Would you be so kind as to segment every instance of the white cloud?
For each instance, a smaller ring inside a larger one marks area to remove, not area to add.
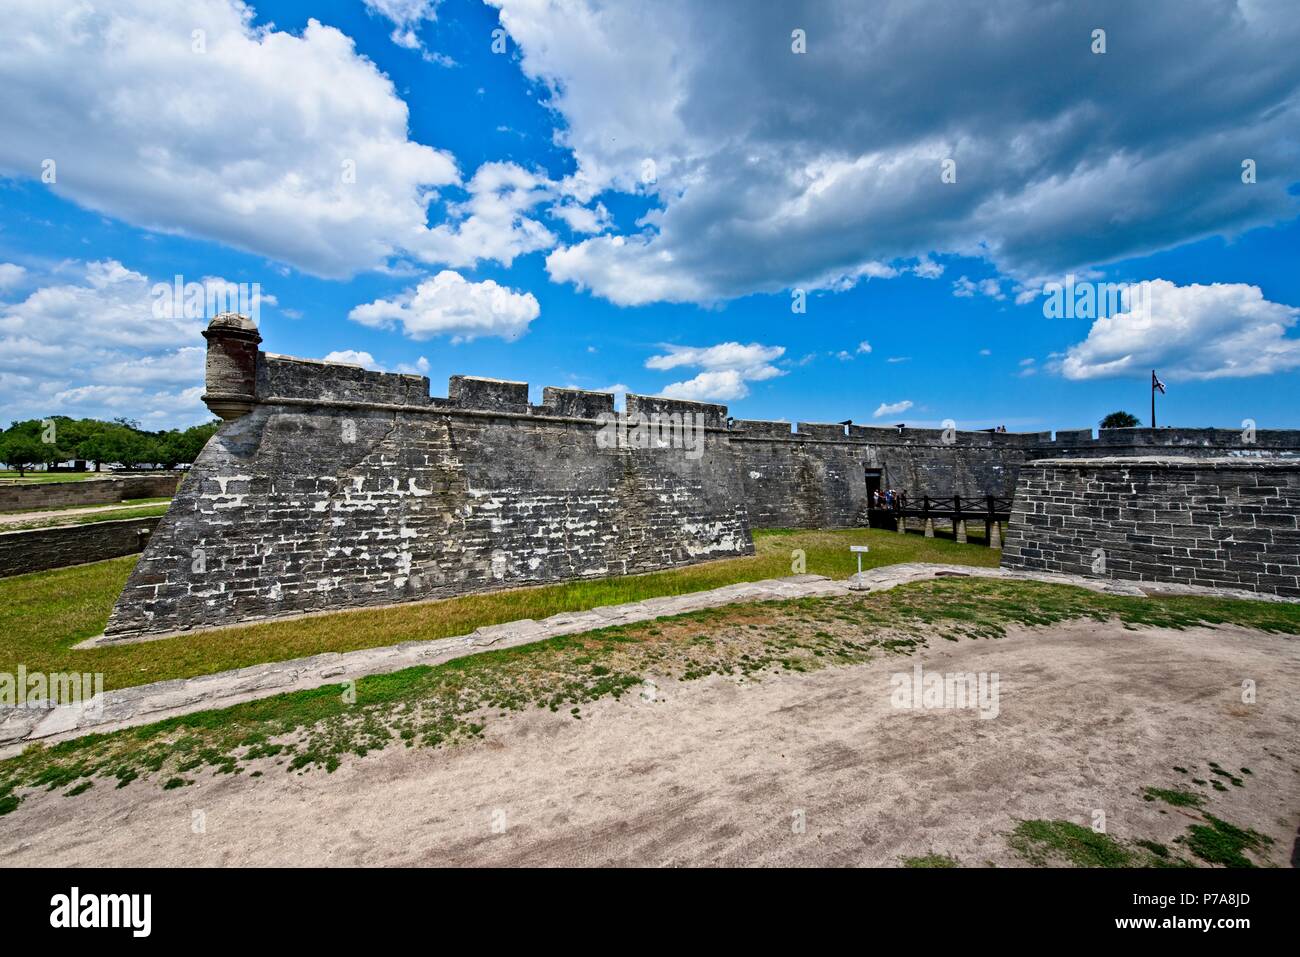
[[[0,263],[0,292],[17,285],[22,282],[26,274],[26,269],[20,265],[8,263]]]
[[[942,275],[944,271],[944,266],[931,260],[927,257],[922,257],[914,267],[913,266],[911,271],[920,278],[935,279]]]
[[[405,374],[427,376],[430,369],[430,363],[426,357],[420,355],[415,363],[403,362],[397,364],[394,371]]]
[[[671,398],[699,401],[727,401],[743,398],[749,394],[749,390],[739,371],[734,369],[727,369],[718,371],[703,372],[688,380],[670,384],[660,391],[660,395]]]
[[[125,415],[153,428],[191,425],[211,418],[199,398],[203,391],[205,346],[201,333],[206,321],[155,308],[151,279],[112,260],[63,264],[54,272],[30,278],[41,284],[22,299],[0,305],[0,404],[6,425],[11,420],[60,414],[106,418]],[[214,284],[227,282],[219,277],[211,277]]]
[[[904,400],[894,403],[881,403],[873,414],[874,419],[889,415],[895,415],[906,411],[914,406],[912,400]]]
[[[930,253],[982,256],[1008,277],[1054,274],[1151,252],[1211,234],[1231,234],[1296,215],[1285,172],[1244,189],[1236,175],[1246,146],[1279,171],[1300,168],[1300,65],[1292,54],[1300,38],[1300,23],[1282,3],[1186,0],[1175,18],[1163,4],[1109,4],[1107,28],[1126,40],[1100,58],[1086,52],[1095,17],[1079,5],[1012,0],[954,8],[944,0],[919,0],[866,18],[853,0],[799,6],[798,19],[810,38],[809,55],[789,53],[790,24],[745,2],[491,0],[520,51],[523,70],[549,90],[549,103],[565,118],[556,139],[572,150],[578,168],[564,188],[583,202],[607,189],[648,197],[655,205],[627,235],[606,234],[554,249],[546,260],[551,276],[624,306],[660,300],[705,302],[794,287],[831,288],[892,269],[931,279],[943,271]],[[959,164],[956,184],[940,183],[940,162],[953,156]],[[1198,96],[1186,95],[1187,76],[1198,76]],[[735,90],[747,90],[746,109],[735,109]]]
[[[410,241],[414,255],[423,261],[470,268],[483,260],[495,260],[509,266],[516,257],[553,246],[557,239],[542,223],[523,214],[554,196],[554,185],[544,175],[526,170],[516,164],[492,162],[479,167],[467,187],[469,198],[461,203],[448,203],[447,212],[451,221],[422,232]]]
[[[1005,300],[1005,295],[998,280],[991,278],[986,278],[977,282],[971,280],[963,274],[953,284],[953,296],[960,298],[973,298],[977,293],[999,301]],[[1021,302],[1018,297],[1017,302]]]
[[[625,408],[626,394],[631,391],[630,387],[622,383],[616,383],[600,389],[596,391],[614,393],[614,403],[616,410],[621,410]]]
[[[539,301],[530,293],[516,292],[491,280],[469,282],[455,271],[445,270],[424,280],[414,289],[392,299],[381,299],[354,307],[348,317],[363,325],[376,328],[392,328],[400,324],[405,334],[413,339],[423,340],[438,336],[450,336],[454,344],[482,337],[498,337],[512,341],[526,333],[530,324],[540,313]]]
[[[574,232],[589,234],[600,233],[611,226],[611,218],[605,206],[598,202],[594,208],[589,208],[575,202],[571,199],[567,199],[551,207],[548,211],[550,215],[563,221]]]
[[[369,352],[348,349],[332,351],[323,357],[323,362],[351,364],[378,371],[384,371],[382,367]]]
[[[421,42],[417,34],[417,29],[423,21],[435,21],[440,0],[364,0],[367,9],[386,18],[395,25],[389,37],[397,45],[407,49],[420,51],[426,60],[448,66],[455,65],[454,61],[442,54],[427,50]]]
[[[1158,278],[1145,285],[1147,301],[1139,305],[1130,286],[1125,293],[1122,312],[1094,321],[1085,340],[1070,347],[1054,367],[1068,379],[1079,380],[1141,375],[1156,367],[1164,379],[1215,379],[1260,375],[1300,368],[1300,340],[1286,337],[1300,317],[1300,308],[1266,300],[1260,287],[1244,284],[1180,285]]]
[[[868,341],[864,340],[859,343],[856,351],[860,354],[870,354],[873,350],[871,345]]]
[[[37,180],[47,158],[57,163],[53,192],[88,208],[148,228],[215,240],[321,276],[339,277],[378,267],[425,237],[430,188],[459,182],[453,156],[408,139],[408,109],[390,82],[339,30],[310,19],[300,36],[252,23],[253,10],[231,0],[116,0],[112,4],[27,2],[6,3],[0,42],[0,129],[0,173]],[[193,50],[195,30],[202,31],[203,53]],[[349,162],[355,166],[355,182],[345,182]]]
[[[758,380],[771,378],[784,374],[771,363],[786,353],[784,347],[751,343],[747,345],[732,341],[708,347],[692,347],[668,345],[666,354],[653,356],[646,361],[645,366],[650,369],[665,370],[687,366],[695,366],[710,370],[732,370],[740,372],[745,379]]]
[[[784,347],[751,343],[747,345],[732,341],[706,347],[668,345],[666,353],[650,357],[644,365],[648,368],[663,371],[685,367],[704,369],[692,379],[671,383],[659,392],[664,396],[683,399],[724,401],[742,398],[749,394],[748,382],[765,380],[784,375],[784,371],[771,364],[785,353]]]

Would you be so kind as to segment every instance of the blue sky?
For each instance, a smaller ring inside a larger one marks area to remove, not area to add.
[[[202,318],[155,314],[150,288],[173,279],[261,284],[260,321],[266,350],[427,374],[437,395],[457,372],[530,381],[536,402],[546,384],[720,400],[739,418],[990,426],[1027,430],[1085,427],[1119,407],[1147,417],[1150,368],[1165,380],[1161,425],[1297,427],[1300,78],[1293,51],[1300,30],[1282,4],[1188,0],[1195,7],[1098,3],[1070,12],[1010,1],[941,21],[917,5],[724,4],[389,0],[251,4],[246,16],[229,0],[179,0],[165,17],[138,0],[96,1],[89,7],[19,3],[0,46],[0,79],[12,93],[0,110],[0,421],[52,414],[134,417],[152,428],[201,422]],[[1157,282],[1149,315],[1048,319],[1042,289],[1069,274],[1094,282]],[[793,290],[806,292],[806,312],[792,312]],[[1242,182],[1243,160],[1254,160],[1256,182]],[[339,166],[351,160],[356,182],[340,182]],[[792,31],[804,30],[806,53],[792,50]]]

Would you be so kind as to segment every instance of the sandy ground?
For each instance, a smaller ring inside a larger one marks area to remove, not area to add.
[[[482,743],[435,751],[395,747],[325,773],[290,774],[269,764],[263,777],[201,777],[195,786],[166,792],[153,780],[116,790],[103,783],[82,796],[34,795],[0,823],[0,861],[8,865],[757,865],[896,865],[906,856],[943,852],[968,865],[1021,863],[1005,840],[1018,819],[1065,818],[1087,825],[1095,808],[1105,811],[1112,836],[1167,841],[1184,831],[1195,815],[1140,799],[1143,786],[1195,788],[1171,767],[1186,766],[1205,779],[1211,759],[1228,769],[1251,768],[1244,787],[1209,793],[1211,813],[1274,837],[1270,863],[1290,864],[1300,810],[1300,641],[1233,628],[1135,632],[1090,622],[1013,633],[999,640],[943,642],[917,655],[742,684],[720,677],[660,685],[658,702],[639,697],[584,706],[582,720],[541,710],[491,721]],[[969,711],[902,711],[890,707],[890,675],[920,661],[927,670],[1000,673],[1000,714],[988,721]],[[1242,679],[1256,681],[1257,703],[1241,703]],[[203,813],[204,833],[195,833],[195,811]],[[803,833],[791,826],[802,811]]]

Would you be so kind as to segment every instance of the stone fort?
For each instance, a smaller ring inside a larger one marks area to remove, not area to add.
[[[250,319],[226,313],[208,325],[205,403],[226,421],[194,463],[125,586],[105,631],[112,640],[303,613],[446,597],[491,589],[642,572],[753,553],[752,528],[840,528],[865,526],[871,488],[905,489],[912,502],[961,496],[1015,497],[1002,560],[1007,566],[1208,585],[1300,597],[1300,430],[1134,429],[1004,433],[733,419],[721,405],[628,394],[625,415],[700,422],[702,445],[686,455],[681,448],[612,446],[599,437],[614,412],[613,394],[547,386],[540,405],[530,404],[528,383],[452,375],[445,398],[431,396],[429,379],[261,352],[261,336]],[[1108,558],[1098,573],[1097,549]]]

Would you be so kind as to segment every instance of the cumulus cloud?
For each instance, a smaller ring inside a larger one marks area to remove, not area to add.
[[[524,214],[554,195],[554,184],[542,174],[528,171],[514,163],[492,162],[481,165],[467,186],[469,197],[464,202],[448,204],[447,213],[451,221],[422,232],[410,242],[414,253],[422,261],[469,268],[484,260],[495,260],[509,266],[517,256],[553,246],[557,239],[541,222]]]
[[[699,401],[727,401],[743,398],[749,394],[749,389],[738,370],[728,369],[717,371],[700,373],[691,379],[670,384],[660,391],[660,395],[671,398]]]
[[[573,231],[578,233],[593,234],[602,232],[611,225],[611,218],[604,204],[597,203],[593,209],[577,203],[570,198],[564,200],[548,209],[550,215],[561,220]]]
[[[646,368],[663,371],[691,367],[704,370],[691,379],[672,383],[660,391],[662,395],[673,398],[724,401],[742,398],[749,394],[748,382],[765,380],[784,375],[784,371],[771,364],[785,353],[784,347],[751,343],[747,345],[732,341],[706,347],[668,345],[666,353],[650,357],[645,364]]]
[[[625,384],[620,382],[605,387],[596,391],[606,392],[614,394],[614,402],[616,410],[621,410],[625,408],[626,396],[631,389]]]
[[[252,23],[253,11],[235,0],[116,0],[111,4],[23,1],[6,4],[0,40],[0,129],[0,174],[39,180],[45,159],[55,161],[53,192],[88,208],[143,227],[215,240],[322,276],[341,277],[378,267],[424,238],[432,189],[460,182],[452,155],[409,140],[407,107],[390,82],[339,30],[310,19],[300,36]]]
[[[7,420],[60,414],[106,418],[125,415],[153,428],[191,425],[211,417],[199,399],[203,391],[205,344],[200,334],[206,321],[170,308],[170,300],[160,303],[153,293],[153,280],[113,259],[95,262],[62,264],[55,273],[31,278],[40,285],[23,298],[0,305],[0,405]],[[225,283],[219,276],[209,281]]]
[[[444,270],[395,298],[378,300],[354,307],[348,315],[351,320],[373,328],[392,328],[400,326],[406,335],[415,340],[423,340],[439,336],[449,336],[454,344],[484,337],[497,337],[512,341],[526,333],[530,323],[540,315],[539,301],[530,293],[517,292],[492,281],[470,282],[453,270]]]
[[[870,354],[873,350],[869,341],[864,340],[859,343],[857,349],[857,353],[862,354]]]
[[[885,6],[868,18],[853,0],[799,5],[796,12],[738,1],[703,4],[681,0],[575,1],[491,0],[520,50],[524,73],[544,84],[565,122],[556,136],[578,162],[567,186],[580,200],[608,190],[647,196],[656,204],[634,227],[556,247],[546,259],[551,277],[624,305],[662,300],[704,302],[793,287],[832,288],[866,274],[869,263],[932,278],[943,271],[929,253],[978,255],[1015,280],[1146,254],[1210,234],[1229,234],[1296,215],[1286,172],[1300,166],[1300,62],[1291,54],[1300,39],[1300,23],[1281,2],[1221,0],[1087,6],[1012,0],[954,8],[944,0]],[[1246,188],[1238,176],[1245,149],[1273,174]],[[1091,30],[1102,20],[1116,42],[1103,57],[1089,52]],[[808,32],[809,53],[790,53],[790,28],[795,21]],[[956,160],[956,183],[940,182],[941,162]],[[736,109],[736,90],[746,90],[745,109]]]
[[[420,355],[414,363],[399,363],[396,368],[396,372],[418,375],[427,375],[430,368],[430,363],[426,357]]]
[[[953,296],[960,298],[971,298],[978,294],[1000,301],[1006,298],[998,280],[991,278],[986,278],[977,282],[971,280],[965,274],[953,282]],[[1017,302],[1021,302],[1018,297]]]
[[[653,356],[646,361],[645,366],[650,369],[665,370],[686,366],[698,366],[710,370],[735,370],[741,372],[745,378],[753,380],[770,378],[783,374],[780,370],[769,364],[785,354],[785,347],[767,346],[757,343],[745,345],[733,341],[707,347],[695,347],[668,345],[666,354]]]
[[[873,418],[880,418],[884,416],[899,414],[908,410],[914,406],[912,400],[903,400],[895,403],[881,403],[877,408],[873,414]]]
[[[8,263],[0,263],[0,291],[8,289],[17,285],[22,282],[26,274],[26,269],[20,265]]]
[[[365,368],[377,371],[384,371],[382,367],[369,352],[348,349],[332,351],[323,357],[323,361],[333,363],[341,363],[361,366]]]
[[[440,0],[363,0],[369,11],[384,17],[394,24],[390,39],[397,45],[407,49],[420,51],[426,60],[446,66],[455,66],[454,60],[444,55],[427,49],[417,35],[417,29],[422,22],[436,20]]]
[[[1158,278],[1142,286],[1125,287],[1121,311],[1094,321],[1085,340],[1070,347],[1053,367],[1068,379],[1080,380],[1139,375],[1158,367],[1163,377],[1200,380],[1260,375],[1300,368],[1300,340],[1286,336],[1300,317],[1300,308],[1268,301],[1258,286],[1243,284],[1179,285]]]

